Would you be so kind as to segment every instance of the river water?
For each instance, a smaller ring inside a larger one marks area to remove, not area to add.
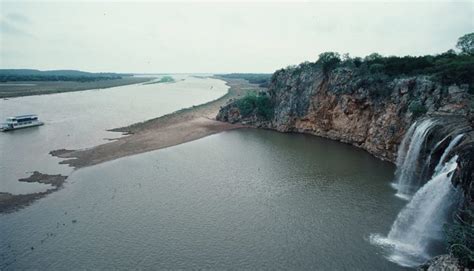
[[[41,120],[46,123],[44,126],[0,133],[0,192],[7,192],[15,194],[22,194],[43,191],[50,187],[42,184],[20,183],[18,179],[30,176],[32,171],[38,171],[48,174],[71,174],[71,168],[57,163],[61,160],[51,156],[48,152],[58,149],[78,149],[91,147],[106,142],[107,139],[120,137],[120,133],[106,131],[109,129],[121,127],[170,113],[183,108],[201,104],[221,97],[227,92],[228,88],[224,81],[208,78],[204,79],[183,75],[174,75],[177,83],[131,85],[112,88],[55,94],[4,99],[0,99],[0,123],[10,116],[32,113],[38,114]]]
[[[29,269],[266,269],[376,270],[401,270],[401,267],[385,259],[380,249],[368,242],[372,232],[387,232],[405,202],[395,196],[390,184],[395,169],[393,165],[376,159],[364,151],[348,145],[308,135],[288,134],[252,129],[242,129],[218,134],[169,148],[123,158],[71,172],[64,188],[14,213],[0,215],[0,270]],[[101,141],[105,135],[93,133],[95,140]],[[71,144],[72,146],[94,144],[90,141]],[[120,126],[111,122],[110,128]]]

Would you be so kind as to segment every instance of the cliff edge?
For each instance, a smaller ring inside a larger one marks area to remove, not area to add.
[[[473,218],[470,214],[474,208],[474,104],[474,79],[474,62],[472,58],[460,69],[454,69],[450,66],[436,73],[420,72],[425,70],[421,69],[405,73],[393,73],[378,64],[367,60],[358,66],[354,58],[330,67],[319,61],[314,63],[305,63],[276,71],[271,78],[265,91],[251,92],[241,99],[233,100],[221,108],[216,118],[221,121],[242,124],[284,132],[306,133],[341,141],[364,149],[378,158],[396,163],[398,148],[409,128],[417,120],[429,118],[436,119],[436,126],[426,139],[426,145],[419,161],[428,161],[427,167],[429,171],[426,175],[431,176],[438,160],[456,135],[462,134],[462,139],[448,155],[458,154],[457,167],[451,182],[462,189],[463,199],[457,213],[461,221],[468,221],[466,225],[474,222]],[[455,236],[472,226],[456,228]],[[463,266],[469,266],[473,263],[466,259]],[[459,242],[471,242],[462,237]],[[464,251],[457,255],[466,255]],[[431,163],[425,158],[432,158]]]

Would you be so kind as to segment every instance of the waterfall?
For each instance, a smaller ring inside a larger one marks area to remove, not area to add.
[[[458,144],[461,139],[463,138],[464,134],[459,134],[453,139],[445,150],[440,159],[437,165],[434,170],[435,174],[441,170],[444,162],[446,158],[454,147]]]
[[[417,122],[414,122],[410,127],[406,134],[404,136],[400,145],[398,149],[397,155],[396,166],[397,164],[397,169],[401,167],[403,165],[408,149],[410,141],[417,126]]]
[[[430,258],[428,250],[429,244],[434,240],[441,239],[443,235],[442,228],[446,220],[447,214],[455,198],[455,190],[450,182],[454,171],[457,167],[457,156],[455,156],[444,164],[439,171],[434,174],[430,181],[417,191],[411,200],[398,215],[387,237],[382,237],[379,235],[371,235],[370,240],[373,243],[389,249],[390,253],[388,259],[401,265],[406,266],[413,266],[418,265]]]
[[[420,185],[418,176],[420,159],[419,158],[425,141],[427,136],[436,123],[436,121],[429,119],[427,119],[420,122],[415,122],[408,130],[398,150],[397,163],[397,169],[395,175],[395,183],[394,185],[397,190],[397,196],[408,200],[410,197],[418,187]]]
[[[462,139],[465,134],[460,134],[452,138],[439,160],[429,181],[416,191],[431,167],[433,153],[427,156],[423,154],[428,150],[427,139],[433,128],[439,122],[430,119],[414,122],[406,133],[399,147],[397,159],[397,167],[394,184],[397,190],[397,196],[408,200],[413,193],[413,196],[406,206],[400,211],[387,236],[376,234],[370,235],[370,242],[386,249],[388,259],[401,265],[413,267],[424,262],[432,256],[430,250],[440,244],[444,236],[443,227],[447,220],[448,214],[459,196],[450,181],[457,167],[457,154],[447,161],[452,151]],[[447,136],[437,143],[434,149],[446,143]]]

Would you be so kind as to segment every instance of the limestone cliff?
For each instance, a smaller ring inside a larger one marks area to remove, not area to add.
[[[294,67],[280,70],[274,73],[267,92],[262,94],[268,96],[272,109],[272,115],[264,118],[258,114],[257,107],[252,113],[242,114],[238,101],[232,101],[220,110],[216,119],[233,123],[241,122],[250,125],[272,129],[283,132],[298,132],[312,134],[348,143],[364,149],[382,159],[395,162],[397,149],[407,129],[415,119],[425,115],[434,116],[450,116],[466,122],[472,121],[473,111],[473,98],[468,92],[469,85],[443,85],[427,76],[419,76],[395,78],[376,76],[360,72],[357,68],[338,68],[327,74],[323,73],[322,69],[310,62]]]
[[[426,140],[425,153],[420,154],[420,160],[428,161],[426,173],[421,170],[420,175],[432,176],[436,164],[450,143],[456,135],[463,134],[462,140],[451,152],[450,156],[458,154],[458,167],[452,179],[453,185],[461,187],[464,195],[462,203],[459,207],[459,214],[464,217],[463,210],[474,210],[474,107],[474,98],[472,94],[472,85],[464,84],[444,83],[433,76],[418,74],[407,76],[396,76],[379,73],[372,73],[353,66],[338,67],[328,72],[324,72],[321,66],[316,63],[305,63],[298,66],[279,70],[273,74],[267,90],[241,99],[232,101],[222,108],[217,116],[218,120],[287,132],[307,133],[340,141],[359,147],[384,160],[395,162],[398,148],[409,127],[418,119],[428,117],[437,118],[437,124]]]
[[[222,108],[217,116],[218,120],[243,124],[286,132],[296,132],[312,134],[351,144],[366,150],[375,156],[395,163],[398,147],[409,126],[417,119],[429,116],[444,119],[436,129],[440,131],[432,135],[431,146],[442,140],[438,145],[439,151],[433,150],[432,154],[439,157],[456,132],[461,129],[464,134],[463,140],[454,151],[461,157],[458,161],[459,167],[453,180],[454,185],[462,185],[467,203],[474,203],[474,186],[472,181],[474,172],[474,97],[469,92],[469,85],[443,84],[429,76],[421,75],[406,77],[392,77],[364,72],[354,67],[343,67],[337,68],[328,73],[324,73],[320,66],[313,63],[305,63],[298,66],[279,70],[273,74],[268,89],[249,102],[245,98],[232,101]],[[266,107],[263,112],[270,111],[270,113],[262,114],[262,104]],[[259,100],[269,100],[265,103],[258,102]]]

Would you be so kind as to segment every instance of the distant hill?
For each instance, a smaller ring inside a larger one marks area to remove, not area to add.
[[[131,76],[131,74],[109,73],[94,73],[75,70],[53,70],[43,71],[32,69],[0,69],[0,82],[15,81],[74,81],[83,82],[115,79],[119,79],[125,76]]]

